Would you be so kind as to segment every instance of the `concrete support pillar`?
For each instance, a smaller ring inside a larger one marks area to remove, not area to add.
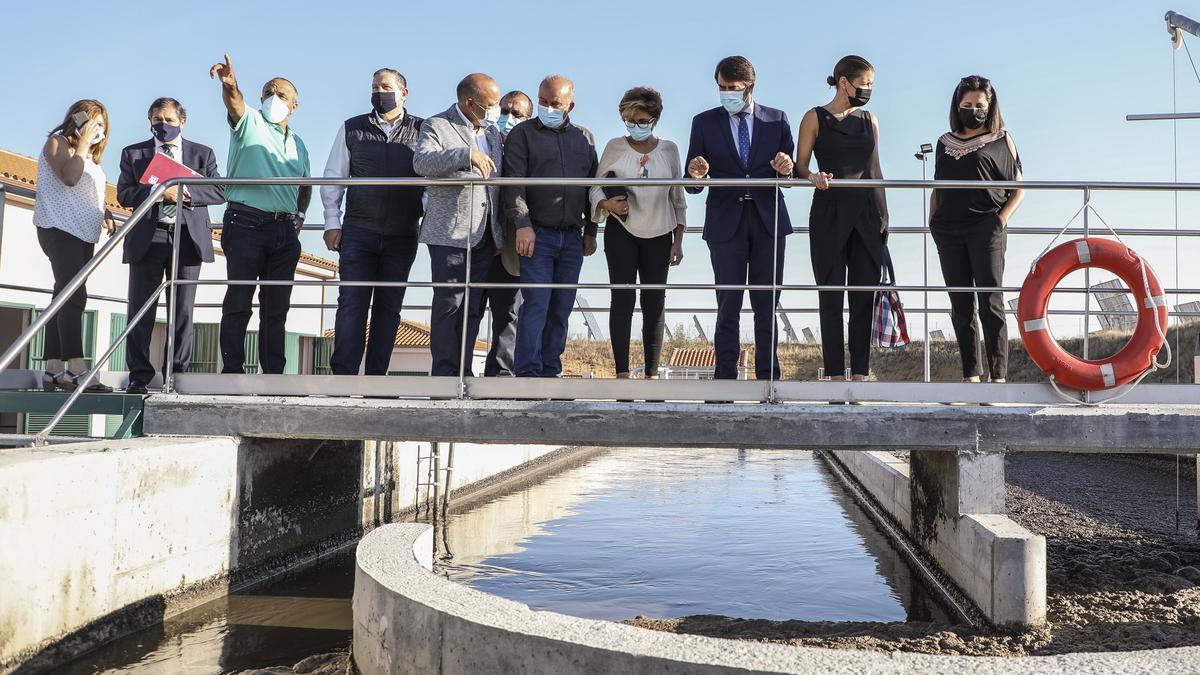
[[[993,623],[1029,626],[1045,622],[1046,598],[1045,538],[1033,534],[1006,518],[1004,500],[1004,454],[999,452],[925,450],[910,453],[910,490],[912,535]]]

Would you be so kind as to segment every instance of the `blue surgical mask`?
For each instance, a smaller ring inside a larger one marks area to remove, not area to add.
[[[721,91],[719,93],[721,105],[731,114],[736,114],[742,111],[747,104],[745,91],[730,91],[732,92]]]
[[[501,133],[505,135],[509,134],[511,131],[521,120],[509,114],[502,114],[496,124]]]
[[[634,141],[639,142],[649,139],[653,134],[655,123],[653,122],[642,124],[626,121],[625,126],[630,136]]]
[[[542,124],[549,128],[556,129],[562,126],[565,121],[565,111],[555,108],[539,105],[538,108],[538,117]]]

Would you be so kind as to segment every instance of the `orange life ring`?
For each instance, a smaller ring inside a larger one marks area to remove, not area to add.
[[[1039,259],[1025,280],[1020,293],[1017,314],[1021,337],[1032,360],[1058,383],[1080,391],[1101,391],[1131,382],[1152,366],[1154,357],[1164,344],[1158,329],[1165,330],[1168,318],[1166,299],[1160,284],[1149,265],[1123,244],[1108,239],[1086,238],[1066,242],[1052,249]],[[1086,267],[1096,267],[1112,272],[1123,280],[1135,298],[1138,314],[1136,329],[1128,343],[1115,355],[1102,360],[1085,360],[1070,354],[1057,343],[1050,332],[1047,320],[1049,298],[1055,287],[1067,274]],[[1150,293],[1146,293],[1147,281]]]

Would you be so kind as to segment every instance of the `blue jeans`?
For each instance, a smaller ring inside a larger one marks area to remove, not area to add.
[[[516,367],[515,375],[519,377],[557,377],[561,372],[561,356],[565,346],[569,319],[576,295],[576,289],[522,288],[522,300],[518,314],[515,356]],[[583,238],[579,229],[559,229],[534,226],[536,238],[533,256],[521,260],[520,279],[521,283],[578,283],[583,260]]]
[[[341,375],[357,375],[366,353],[365,375],[386,375],[389,368],[406,288],[393,287],[345,286],[340,289],[335,324],[335,344],[330,363],[331,373]],[[416,236],[384,235],[348,222],[343,227],[339,255],[340,276],[343,281],[375,282],[406,282],[419,248]],[[367,338],[368,310],[370,314],[370,334]]]
[[[293,280],[301,251],[297,230],[290,219],[277,219],[226,209],[220,238],[229,280]],[[292,285],[267,285],[259,289],[260,311],[258,341],[261,372],[265,374],[282,374],[285,367],[285,327],[292,291]],[[245,335],[251,315],[255,285],[229,285],[223,301],[220,328],[220,343],[223,373],[244,373]]]
[[[468,317],[464,342],[463,307],[465,294],[463,288],[442,287],[433,289],[430,330],[431,350],[431,376],[459,376],[460,365],[465,376],[473,376],[472,358],[482,314],[476,310],[482,307],[484,289],[471,287],[467,309]],[[462,283],[466,277],[467,249],[440,245],[428,245],[431,262],[431,274],[433,282],[449,282]],[[495,257],[495,246],[489,233],[470,252],[470,279],[472,283],[485,281]]]

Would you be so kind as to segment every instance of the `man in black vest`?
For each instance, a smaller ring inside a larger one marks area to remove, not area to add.
[[[407,282],[418,248],[418,226],[423,213],[423,187],[323,186],[320,191],[325,210],[324,240],[329,250],[339,252],[340,278],[345,281]],[[407,113],[403,105],[408,94],[405,77],[396,70],[385,68],[374,72],[371,99],[373,112],[347,119],[338,131],[323,175],[328,178],[365,177],[418,177],[413,168],[413,152],[423,119]],[[339,293],[335,325],[335,345],[330,364],[333,374],[358,375],[366,350],[365,375],[387,375],[406,288],[397,287],[342,286]],[[370,312],[369,341],[367,337],[368,308]],[[344,218],[342,214],[343,196],[346,202]]]
[[[123,260],[129,267],[127,318],[131,320],[171,271],[174,239],[179,236],[179,258],[176,279],[198,280],[202,262],[214,262],[214,253],[208,206],[224,203],[223,188],[218,185],[185,187],[181,201],[178,186],[166,191],[163,202],[153,207],[124,240]],[[124,148],[121,154],[117,201],[126,208],[137,208],[149,195],[153,186],[140,184],[140,180],[155,154],[164,154],[205,177],[219,177],[215,154],[211,148],[182,138],[182,133],[187,121],[186,109],[175,99],[165,97],[154,100],[147,112],[153,138]],[[156,370],[150,356],[151,340],[157,312],[150,309],[131,332],[127,340],[126,358],[130,373],[127,394],[145,394]],[[176,288],[175,335],[172,371],[178,373],[188,368],[193,346],[193,310],[197,285],[181,285]]]

